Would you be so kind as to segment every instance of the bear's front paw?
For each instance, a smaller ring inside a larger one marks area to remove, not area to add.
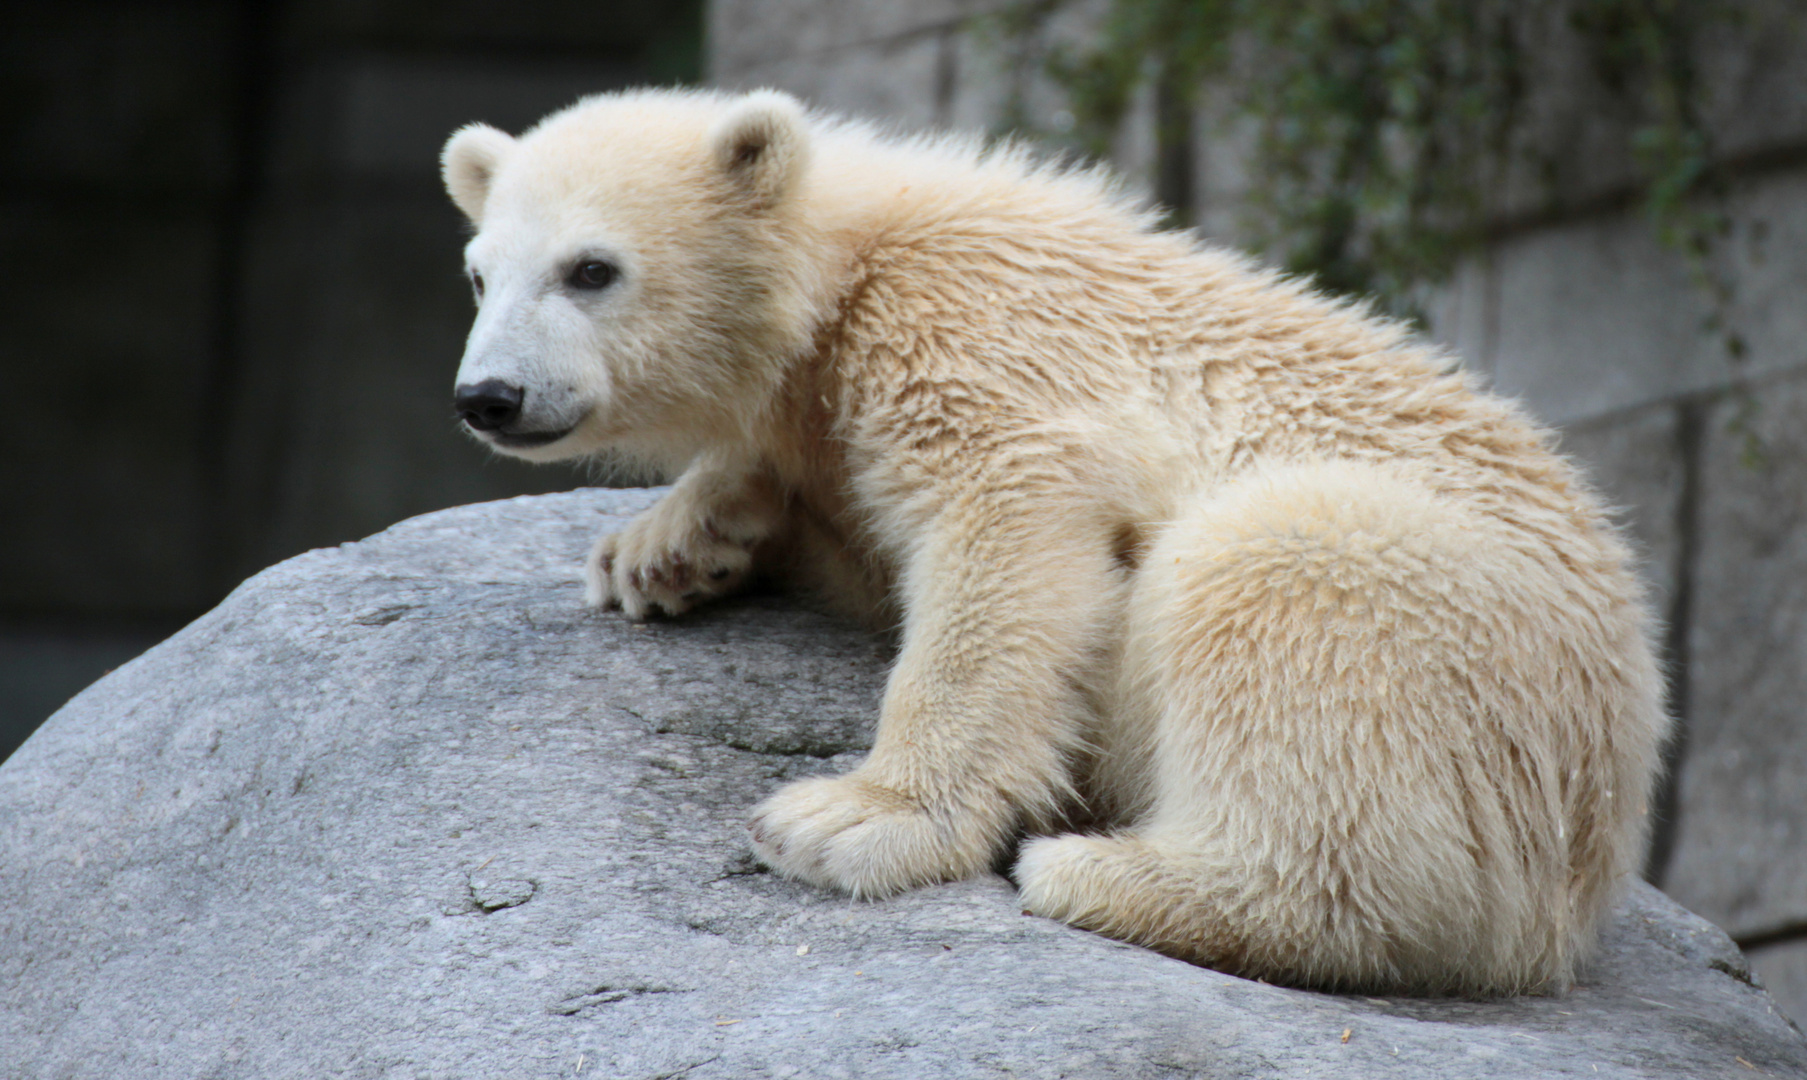
[[[839,889],[859,898],[878,898],[921,885],[973,876],[987,868],[997,843],[994,829],[977,819],[931,809],[904,795],[854,776],[806,780],[787,786],[756,809],[748,827],[758,856],[779,873],[814,884]]]
[[[662,512],[663,503],[631,523],[626,530],[600,538],[587,560],[585,602],[592,607],[619,607],[632,619],[643,619],[657,610],[669,615],[679,614],[702,602],[728,593],[741,586],[751,570],[758,537],[725,533],[709,520]]]

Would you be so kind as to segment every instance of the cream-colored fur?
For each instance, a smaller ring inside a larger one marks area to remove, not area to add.
[[[1641,854],[1646,800],[1666,727],[1647,616],[1623,546],[1580,479],[1514,406],[1484,393],[1400,329],[1180,234],[1162,232],[1105,177],[954,139],[900,140],[807,113],[784,95],[642,92],[582,101],[517,140],[482,126],[457,133],[445,150],[447,188],[478,229],[467,256],[487,284],[459,382],[499,379],[526,391],[516,431],[552,441],[513,451],[537,461],[609,450],[682,473],[663,503],[597,547],[588,569],[590,603],[674,613],[735,587],[756,569],[787,575],[866,618],[902,622],[873,752],[852,774],[787,786],[753,812],[758,855],[789,876],[869,897],[984,872],[1027,831],[1015,875],[1028,910],[1251,977],[1326,988],[1476,994],[1562,989],[1590,948],[1597,919]],[[576,289],[571,267],[601,258],[620,271],[605,290]]]

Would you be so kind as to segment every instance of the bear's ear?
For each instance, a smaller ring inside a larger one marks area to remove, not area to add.
[[[717,166],[758,205],[766,208],[782,201],[804,169],[808,150],[808,128],[803,108],[795,98],[776,90],[759,90],[746,95],[715,123],[709,137]]]
[[[505,132],[481,123],[471,123],[457,130],[446,143],[441,158],[443,181],[452,200],[474,226],[480,225],[483,209],[495,171],[514,144],[514,139]]]

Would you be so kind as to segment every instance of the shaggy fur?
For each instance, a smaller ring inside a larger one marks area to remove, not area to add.
[[[1591,947],[1598,918],[1641,855],[1646,802],[1666,724],[1643,598],[1598,503],[1541,431],[1395,326],[1154,224],[1100,172],[1038,165],[1022,151],[950,139],[900,140],[806,113],[785,95],[643,92],[587,99],[516,139],[478,125],[456,133],[444,154],[447,188],[476,228],[468,263],[486,284],[459,382],[500,379],[527,391],[515,432],[555,439],[514,453],[536,460],[617,451],[682,474],[660,505],[597,546],[588,566],[590,603],[675,614],[770,570],[861,615],[903,627],[872,754],[850,775],[791,784],[753,811],[757,853],[780,873],[868,898],[983,872],[1027,830],[1015,875],[1028,910],[1229,971],[1282,983],[1374,992],[1489,994],[1563,989]],[[569,267],[599,257],[621,271],[606,290],[574,290]]]

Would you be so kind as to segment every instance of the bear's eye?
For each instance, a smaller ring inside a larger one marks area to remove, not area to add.
[[[468,274],[472,287],[476,296],[480,299],[484,293],[484,282],[482,276],[475,271],[469,271]]]
[[[593,290],[605,288],[614,281],[618,273],[617,269],[611,264],[605,261],[592,259],[581,261],[575,265],[569,277],[569,284],[577,288]]]

